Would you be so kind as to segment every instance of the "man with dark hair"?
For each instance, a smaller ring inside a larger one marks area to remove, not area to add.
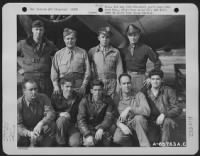
[[[17,56],[18,65],[22,68],[17,71],[22,75],[24,79],[28,79],[32,78],[37,81],[40,92],[47,94],[50,97],[52,93],[52,88],[53,90],[52,84],[50,78],[51,62],[51,58],[57,50],[56,46],[50,41],[46,38],[44,36],[45,29],[44,24],[42,21],[39,20],[33,21],[32,26],[32,36],[31,36],[24,40],[19,41],[17,45]]]
[[[145,79],[148,74],[146,71],[146,64],[148,59],[150,59],[154,64],[154,68],[156,69],[160,69],[161,63],[159,59],[157,54],[147,45],[140,42],[139,41],[139,40],[141,36],[141,32],[140,28],[132,24],[129,24],[127,28],[126,33],[129,43],[129,45],[123,48],[121,52],[122,52],[122,58],[125,72],[129,73],[131,75],[132,79],[132,84],[135,92],[139,91],[145,84],[149,85],[149,79]]]
[[[96,46],[90,49],[88,53],[90,62],[91,64],[92,78],[95,79],[100,79],[104,84],[104,89],[107,95],[109,95],[113,98],[117,88],[117,78],[123,71],[122,63],[120,54],[119,50],[118,50],[110,45],[110,42],[112,34],[110,27],[103,27],[99,29],[98,34],[99,45]]]
[[[171,128],[175,128],[176,123],[174,122],[173,118],[177,117],[181,112],[180,108],[177,104],[177,100],[175,91],[171,88],[162,84],[163,76],[164,76],[163,71],[154,69],[149,72],[149,75],[151,87],[144,91],[145,94],[151,109],[151,113],[149,119],[149,126],[155,126],[161,130],[161,137],[160,141],[164,143],[165,143],[170,140],[170,132]]]
[[[119,113],[117,121],[117,128],[114,135],[113,139],[114,143],[119,145],[122,146],[131,146],[136,145],[137,139],[134,140],[135,134],[136,133],[139,143],[140,146],[150,146],[150,144],[147,135],[147,118],[150,114],[150,109],[145,97],[145,96],[142,92],[138,92],[134,97],[132,90],[131,92],[131,76],[125,73],[120,75],[119,78],[120,89],[121,93],[119,98],[120,98],[118,105],[118,113]]]
[[[98,80],[94,80],[91,84],[90,90],[91,94],[81,100],[79,107],[78,118],[78,124],[80,131],[83,136],[83,145],[86,146],[109,146],[111,145],[112,137],[111,128],[113,124],[114,119],[113,116],[113,108],[114,104],[112,99],[110,97],[103,94],[103,89],[104,85],[102,81]]]
[[[51,105],[51,102],[48,97],[44,94],[42,94],[38,93],[38,88],[37,84],[35,80],[26,80],[23,84],[23,91],[24,95],[18,99],[17,104],[17,129],[18,127],[17,133],[18,137],[17,140],[17,145],[20,146],[53,146],[55,142],[55,123],[54,121],[55,117],[55,113]]]
[[[79,103],[81,99],[79,95],[73,90],[74,82],[73,78],[72,77],[68,77],[64,76],[66,77],[61,78],[60,82],[61,90],[62,94],[58,95],[52,95],[52,104],[56,112],[57,117],[56,122],[57,127],[56,136],[57,145],[62,147],[63,146],[67,146],[76,147],[81,145],[80,140],[80,134],[77,125],[77,116]]]
[[[74,30],[67,28],[65,28],[63,32],[63,37],[66,47],[56,52],[52,62],[51,73],[51,79],[53,83],[54,89],[54,94],[59,94],[60,92],[59,79],[65,76],[65,75],[73,77],[75,81],[74,85],[74,89],[75,89],[84,96],[86,89],[90,76],[90,65],[89,63],[88,56],[85,50],[77,46],[76,45],[77,36],[77,32]]]

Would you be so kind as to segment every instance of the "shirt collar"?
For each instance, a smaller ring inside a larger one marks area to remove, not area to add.
[[[74,52],[76,47],[74,47],[71,49],[70,49],[67,47],[65,47],[65,51],[68,53],[70,53]]]
[[[89,94],[88,97],[88,101],[89,99],[90,103],[94,103],[92,96],[92,94]],[[103,93],[102,100],[102,104],[106,102],[106,99],[104,94]]]
[[[135,44],[134,47],[135,48],[139,47],[141,44],[140,42],[139,42]],[[128,49],[129,47],[129,49],[133,47],[133,46],[129,44]]]
[[[159,91],[157,97],[155,97],[151,90],[151,89],[150,87],[147,91],[148,95],[152,96],[156,98],[160,96],[160,95],[164,93],[164,86],[162,84],[159,89]]]
[[[72,91],[71,100],[73,101],[77,100],[75,99],[78,98],[75,92],[76,91]],[[63,95],[62,93],[62,99],[66,100],[66,99]]]
[[[125,101],[130,100],[135,98],[135,96],[133,92],[131,91],[130,97],[129,95],[128,98],[124,99],[122,95],[122,91],[120,89],[119,92],[120,101]]]
[[[97,47],[96,53],[97,52],[101,52],[102,50],[102,46],[101,48],[100,43]],[[106,50],[106,52],[109,52],[113,50],[113,47],[110,45]]]
[[[31,103],[36,103],[34,102],[38,103],[39,101],[37,97],[36,98],[36,99],[32,101],[28,101],[23,94],[23,100],[27,106],[30,106]]]
[[[36,43],[33,39],[33,36],[31,36],[33,35],[29,36],[26,40],[29,45],[33,46],[37,46],[39,44],[47,43],[47,38],[43,36],[40,43]]]

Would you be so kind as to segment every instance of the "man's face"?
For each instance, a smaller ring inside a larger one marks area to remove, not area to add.
[[[130,44],[134,44],[138,43],[140,37],[140,33],[134,33],[127,35],[127,36]]]
[[[103,88],[100,86],[93,86],[92,90],[91,88],[91,93],[93,97],[93,99],[97,101],[101,99],[103,94]]]
[[[110,37],[106,35],[102,34],[99,34],[98,39],[100,43],[100,45],[104,47],[109,46],[110,42]]]
[[[38,94],[38,88],[36,83],[32,83],[28,82],[25,84],[25,88],[23,90],[24,94],[26,99],[30,101],[36,99],[36,98]]]
[[[122,77],[121,78],[120,83],[120,87],[122,91],[122,93],[129,93],[131,90],[132,85],[131,87],[131,81],[129,77],[128,76],[124,76]]]
[[[43,37],[45,29],[44,31],[44,27],[33,27],[32,29],[33,37],[39,39],[41,39]]]
[[[160,76],[158,75],[152,75],[150,79],[152,81],[150,81],[153,88],[159,88],[161,86],[162,80]]]
[[[72,33],[64,37],[64,40],[66,47],[71,48],[73,48],[76,44],[76,37],[74,33]]]
[[[61,87],[63,94],[67,95],[65,96],[70,96],[72,94],[73,86],[72,82],[65,82],[65,83],[61,85]]]

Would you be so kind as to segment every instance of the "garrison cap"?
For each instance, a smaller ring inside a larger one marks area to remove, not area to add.
[[[75,30],[68,28],[64,28],[63,35],[63,37],[67,36],[71,34],[74,34],[76,37],[77,33]]]
[[[36,20],[32,22],[32,28],[37,27],[44,27],[44,23],[40,20]]]
[[[107,36],[111,36],[110,37],[113,35],[111,31],[111,28],[107,26],[108,27],[101,27],[98,32],[98,35],[103,34]]]
[[[132,24],[128,25],[128,26],[126,31],[127,35],[131,35],[135,33],[141,33],[141,29],[133,24]]]

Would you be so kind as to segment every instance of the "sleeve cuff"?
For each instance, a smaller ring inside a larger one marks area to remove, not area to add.
[[[84,136],[85,138],[91,135],[91,132],[88,132],[84,134]]]

